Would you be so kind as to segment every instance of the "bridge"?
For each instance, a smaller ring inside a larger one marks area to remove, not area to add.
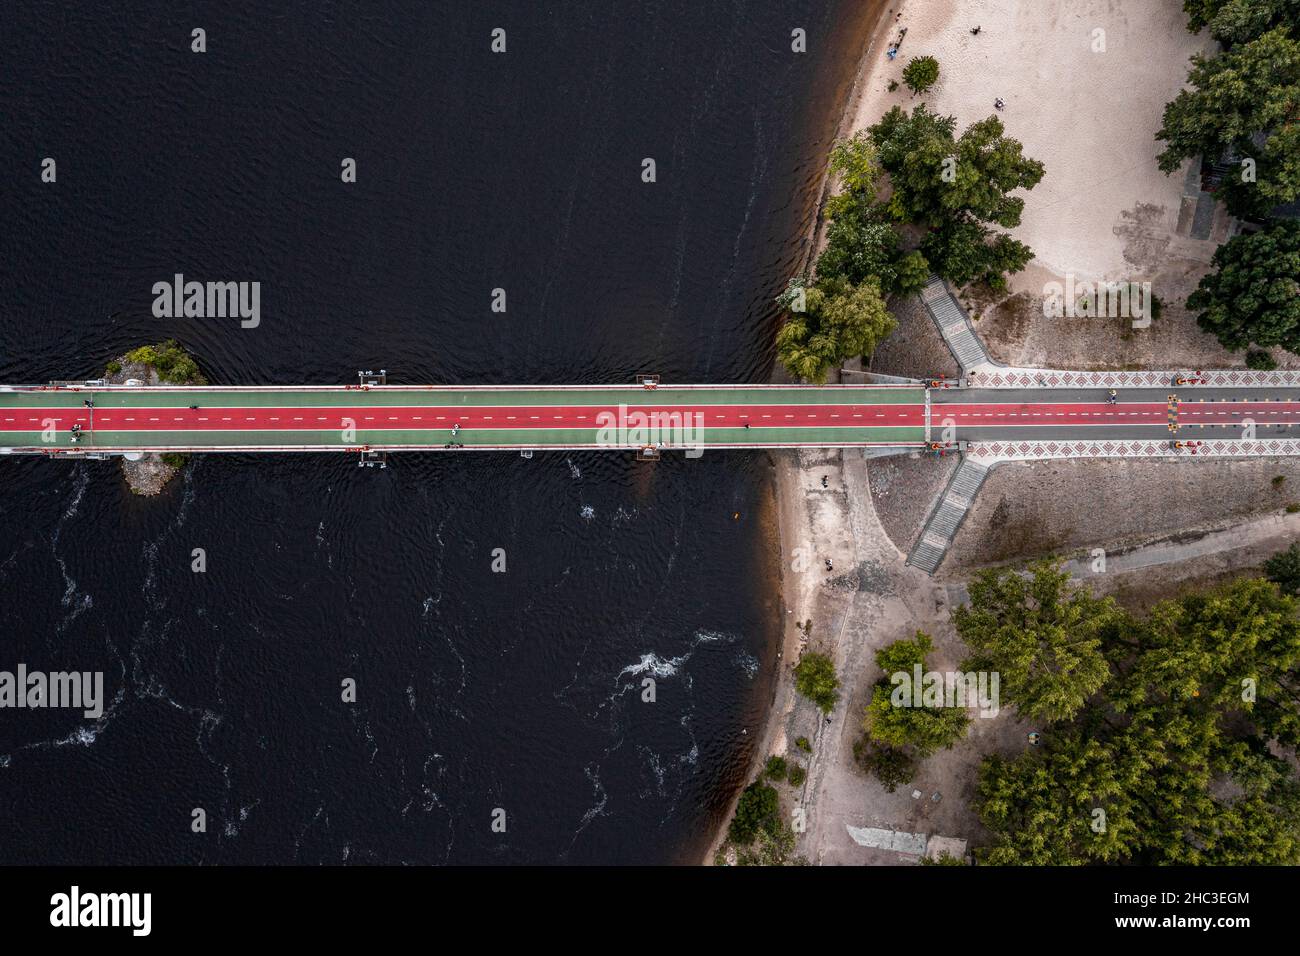
[[[662,385],[653,380],[622,386],[414,386],[379,384],[273,387],[107,385],[100,382],[0,387],[0,453],[70,456],[156,452],[344,452],[625,449],[652,454],[675,450],[793,448],[970,449],[971,444],[1139,442],[1195,453],[1204,441],[1288,439],[1300,432],[1300,385],[1217,387],[1194,380],[1176,385],[1123,388],[1111,403],[1106,387],[978,387],[947,382],[880,385]]]
[[[34,386],[0,386],[0,453],[75,458],[122,456],[135,459],[148,452],[350,452],[363,464],[381,464],[389,451],[506,451],[622,449],[651,460],[671,451],[695,456],[707,449],[860,448],[867,455],[960,453],[961,459],[909,554],[908,563],[932,575],[942,561],[990,468],[1003,462],[1066,458],[1165,458],[1300,455],[1300,398],[1300,373],[1067,372],[987,366],[965,372],[960,380],[856,385],[663,385],[654,377],[639,377],[637,384],[602,386],[403,386],[363,374],[358,385],[263,387],[110,385],[99,380]]]
[[[623,449],[652,460],[671,450],[693,456],[711,449],[860,448],[865,455],[960,453],[961,458],[912,547],[908,563],[932,575],[942,561],[990,468],[1009,461],[1104,458],[1138,460],[1300,455],[1300,397],[1300,371],[1235,369],[1208,371],[1078,371],[1004,366],[992,360],[946,282],[933,276],[920,297],[961,369],[957,381],[921,381],[875,376],[876,385],[663,385],[655,375],[641,375],[630,385],[407,386],[387,384],[386,373],[361,372],[356,385],[151,387],[131,380],[119,386],[100,380],[0,387],[0,454],[31,454],[52,457],[138,457],[149,452],[351,452],[365,465],[381,464],[388,451],[506,451]]]

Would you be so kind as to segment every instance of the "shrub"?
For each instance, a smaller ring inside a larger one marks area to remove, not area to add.
[[[1277,584],[1284,594],[1300,595],[1300,546],[1293,542],[1288,549],[1271,557],[1264,562],[1263,568],[1267,579]]]
[[[800,765],[795,764],[790,767],[788,778],[790,784],[797,788],[802,786],[806,780],[807,774],[806,769]]]
[[[812,748],[810,742],[806,736],[801,736],[796,739],[795,744],[797,748],[807,753],[811,753]]]
[[[839,681],[836,677],[833,663],[828,656],[818,653],[806,652],[801,657],[795,671],[797,689],[804,696],[809,698],[825,713],[829,713],[833,709],[838,698]]]
[[[1253,370],[1270,371],[1277,368],[1277,364],[1270,353],[1262,349],[1252,349],[1247,352],[1245,359],[1245,363],[1247,367]]]
[[[788,771],[787,762],[785,758],[779,755],[772,755],[767,760],[764,771],[765,776],[772,779],[781,779],[785,777]]]
[[[855,759],[866,772],[875,775],[887,792],[893,793],[899,785],[906,784],[913,779],[916,768],[916,762],[913,756],[904,749],[877,743],[864,736],[853,747]]]
[[[939,74],[939,66],[935,57],[925,56],[913,58],[904,69],[903,74],[904,81],[910,90],[915,94],[920,94],[931,88],[938,78]]]
[[[195,362],[175,340],[168,340],[156,346],[146,345],[131,351],[124,358],[129,363],[138,363],[153,369],[162,381],[174,384],[203,384],[205,380]]]
[[[742,793],[728,831],[729,839],[738,846],[749,846],[761,830],[773,836],[778,833],[781,824],[777,791],[772,787],[758,780],[748,786]]]
[[[122,366],[120,362],[116,360],[111,360],[106,367],[106,374],[110,376],[119,374],[122,370]]]

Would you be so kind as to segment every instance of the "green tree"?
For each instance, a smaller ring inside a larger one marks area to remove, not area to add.
[[[800,858],[791,858],[795,845],[796,837],[791,825],[779,821],[771,830],[761,829],[756,834],[756,841],[753,846],[738,847],[737,864],[741,866],[768,866],[801,865],[806,862]]]
[[[823,713],[829,714],[838,700],[839,682],[836,676],[833,661],[826,655],[814,652],[804,652],[795,668],[796,686],[799,693],[813,701]]]
[[[1300,0],[1184,0],[1184,10],[1189,14],[1189,29],[1195,33],[1208,26],[1215,38],[1226,44],[1241,44],[1256,38],[1276,26],[1285,26],[1293,32],[1300,26]]]
[[[195,362],[176,340],[170,339],[156,345],[148,345],[139,347],[124,355],[125,362],[143,365],[152,369],[157,373],[161,382],[176,385],[207,384]]]
[[[1034,256],[1031,248],[1006,233],[995,233],[980,223],[967,219],[956,219],[930,232],[922,243],[922,252],[936,273],[961,286],[981,279],[1000,291],[1006,287],[1005,274],[1021,271]]]
[[[852,137],[840,140],[832,147],[830,159],[830,170],[840,181],[840,190],[827,200],[827,214],[834,217],[850,209],[868,207],[875,202],[880,177],[882,171],[874,144],[866,134],[859,132]]]
[[[1253,349],[1247,352],[1245,359],[1246,367],[1253,370],[1264,371],[1269,371],[1277,369],[1277,363],[1268,351],[1260,349]]]
[[[1139,785],[1140,767],[1118,759],[1117,747],[1073,731],[1044,750],[1028,751],[1011,760],[996,755],[985,758],[979,776],[976,805],[982,821],[999,838],[993,847],[980,855],[981,861],[993,865],[1078,865],[1128,860],[1140,848],[1142,811],[1134,794]]]
[[[1112,676],[1068,724],[1059,724],[1048,733],[1043,747],[1029,749],[1014,759],[987,758],[981,770],[976,807],[995,840],[981,861],[994,863],[1289,864],[1300,862],[1300,792],[1292,765],[1269,750],[1270,739],[1292,748],[1299,736],[1300,686],[1296,676],[1300,655],[1300,602],[1260,579],[1246,579],[1158,604],[1144,620],[1125,616],[1100,632]]]
[[[929,268],[917,253],[903,252],[898,231],[878,204],[877,193],[882,170],[873,144],[867,134],[860,133],[851,138],[839,141],[832,150],[830,168],[839,181],[839,191],[827,200],[826,211],[829,222],[826,248],[818,258],[816,270],[820,284],[840,279],[854,286],[875,279],[883,292],[913,294],[923,286]]]
[[[1277,584],[1283,593],[1294,596],[1300,595],[1300,544],[1292,543],[1286,550],[1271,557],[1264,562],[1264,569],[1267,579]]]
[[[914,94],[920,94],[931,88],[939,77],[939,65],[937,60],[930,56],[913,57],[903,71],[904,82]]]
[[[1265,579],[1247,578],[1155,606],[1143,626],[1117,647],[1110,657],[1121,679],[1108,695],[1116,707],[1139,719],[1148,719],[1156,725],[1168,717],[1168,702],[1195,702],[1198,716],[1208,707],[1250,719],[1265,738],[1276,737],[1289,746],[1300,744],[1300,682],[1295,671],[1300,663],[1300,603]]]
[[[794,312],[777,335],[777,355],[791,374],[814,382],[824,382],[828,372],[847,358],[870,354],[880,342],[897,326],[885,303],[877,282],[870,280],[855,286],[841,281],[820,283],[805,290],[805,312]]]
[[[761,831],[773,835],[778,833],[781,824],[778,795],[774,787],[756,780],[742,791],[734,816],[729,826],[729,840],[738,846],[749,846]]]
[[[916,761],[908,750],[878,743],[865,736],[857,741],[854,746],[855,759],[866,772],[877,777],[886,792],[893,793],[898,787],[911,781],[915,775]]]
[[[1017,189],[1032,189],[1044,175],[1043,163],[1024,156],[1021,143],[1007,136],[997,116],[973,124],[957,138],[955,119],[932,112],[922,103],[909,114],[895,106],[869,131],[881,166],[888,172],[893,192],[885,209],[892,219],[919,224],[928,230],[920,247],[921,259],[912,266],[926,265],[940,275],[960,285],[983,278],[995,287],[1005,287],[1004,274],[1021,270],[1033,256],[1030,248],[990,225],[1010,228],[1019,224],[1025,200],[1010,194]],[[912,271],[913,282],[922,278]]]
[[[1198,322],[1202,329],[1214,335],[1228,349],[1242,349],[1253,343],[1265,346],[1280,345],[1291,351],[1300,351],[1300,221],[1279,221],[1258,232],[1238,235],[1216,249],[1213,259],[1215,270],[1202,278],[1197,289],[1187,300],[1188,309],[1199,311]]]
[[[864,730],[873,741],[896,748],[911,747],[919,757],[926,757],[941,748],[950,747],[965,734],[969,721],[964,709],[956,707],[926,706],[922,698],[922,688],[914,686],[913,669],[918,664],[924,671],[926,657],[932,648],[931,637],[919,631],[914,639],[896,641],[876,651],[876,661],[883,673],[882,679],[873,687],[872,698],[867,708]],[[903,694],[904,684],[895,685],[891,675],[905,674],[910,693]]]
[[[881,163],[888,172],[893,190],[889,208],[895,219],[937,227],[956,218],[992,223],[1010,228],[1019,224],[1025,200],[1009,195],[1015,189],[1032,189],[1044,175],[1043,163],[1024,156],[1021,143],[1006,136],[1002,122],[995,116],[972,124],[959,138],[954,139],[955,119],[934,114],[920,103],[909,116],[896,106],[870,130]]]
[[[1192,89],[1183,91],[1165,107],[1162,126],[1156,136],[1167,144],[1158,157],[1159,168],[1168,174],[1177,170],[1185,159],[1202,155],[1215,160],[1229,154],[1255,162],[1254,176],[1227,175],[1220,186],[1220,194],[1234,214],[1260,214],[1300,196],[1300,128],[1295,107],[1300,93],[1300,42],[1288,36],[1284,29],[1275,29],[1245,44],[1214,57],[1193,56],[1188,82]]]
[[[1069,720],[1109,678],[1109,668],[1102,650],[1101,635],[1122,617],[1111,599],[1097,600],[1086,587],[1071,586],[1069,574],[1057,563],[1041,562],[1032,565],[1028,576],[1012,570],[985,570],[970,583],[970,605],[957,608],[952,617],[959,636],[974,651],[962,669],[998,672],[1002,697],[1026,717],[1047,722]]]
[[[919,251],[904,252],[896,226],[885,220],[882,210],[872,208],[866,211],[854,208],[846,211],[831,219],[827,232],[827,244],[817,261],[817,273],[820,281],[844,280],[852,285],[875,279],[883,291],[907,295],[914,294],[924,287],[930,271],[929,265]]]

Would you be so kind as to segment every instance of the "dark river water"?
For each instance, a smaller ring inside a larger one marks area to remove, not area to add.
[[[94,376],[129,347],[176,337],[216,384],[344,383],[372,367],[406,383],[622,383],[647,370],[674,382],[762,382],[772,371],[773,298],[801,261],[827,151],[861,52],[870,11],[862,0],[517,0],[78,4],[8,0],[0,37],[0,383]],[[160,498],[134,499],[114,463],[0,459],[0,669],[103,671],[108,705],[99,721],[68,710],[0,710],[0,863],[678,862],[698,858],[743,775],[770,692],[780,617],[770,463],[764,454],[719,452],[643,465],[611,453],[403,455],[378,472],[333,455],[196,457]],[[173,277],[261,282],[261,325],[243,330],[236,319],[154,318],[152,285]],[[809,53],[790,53],[794,27],[807,30]],[[192,28],[206,29],[207,53],[190,51]],[[57,182],[40,182],[43,158],[55,158]],[[357,182],[340,182],[346,157],[357,160]],[[507,291],[506,313],[490,311],[494,288]],[[192,549],[206,550],[207,572],[191,571]],[[495,27],[506,30],[506,53],[490,52]],[[645,157],[655,159],[657,182],[641,181]],[[505,549],[507,573],[491,571],[495,548]],[[656,700],[642,701],[643,678],[655,678]],[[341,700],[347,678],[356,681],[356,703]]]

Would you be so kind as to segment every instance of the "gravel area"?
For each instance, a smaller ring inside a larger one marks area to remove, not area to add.
[[[955,378],[959,373],[959,367],[918,295],[904,298],[895,298],[889,306],[899,326],[876,350],[870,358],[869,370],[878,373],[924,379],[938,376]]]
[[[939,571],[944,578],[965,577],[973,568],[1098,547],[1117,550],[1157,539],[1171,539],[1228,526],[1245,518],[1271,512],[1300,501],[1300,459],[1261,460],[1152,462],[1078,461],[999,465],[990,473]]]
[[[901,456],[868,460],[867,469],[873,503],[881,525],[894,545],[905,555],[909,553],[938,497],[958,465],[960,458],[952,454],[941,458],[919,454],[912,456]]]

